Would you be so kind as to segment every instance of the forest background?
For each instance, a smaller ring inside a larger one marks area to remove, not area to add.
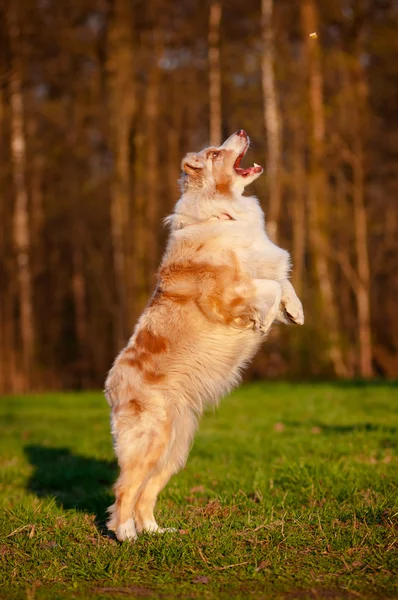
[[[398,207],[398,4],[396,0],[211,0],[203,2],[196,0],[0,0],[0,393],[71,388],[101,387],[114,356],[128,338],[156,283],[155,273],[167,237],[161,219],[169,214],[179,195],[178,180],[182,155],[220,141],[239,128],[245,128],[253,141],[248,160],[265,165],[265,173],[252,188],[264,207],[270,237],[291,252],[294,266],[291,279],[305,307],[306,325],[302,328],[278,326],[249,371],[249,377],[340,378],[396,377],[398,373]]]

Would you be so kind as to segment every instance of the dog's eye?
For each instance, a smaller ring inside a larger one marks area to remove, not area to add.
[[[220,153],[217,151],[211,153],[213,154],[211,155],[213,159],[217,158],[218,157]]]

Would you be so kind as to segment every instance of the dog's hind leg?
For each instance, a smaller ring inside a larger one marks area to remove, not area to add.
[[[154,510],[158,495],[167,483],[172,475],[176,473],[184,466],[187,459],[197,425],[197,419],[193,411],[186,407],[181,410],[181,406],[174,414],[172,418],[172,423],[170,431],[170,442],[162,460],[159,464],[160,468],[150,478],[138,497],[134,509],[137,531],[149,531],[161,533],[171,530],[167,528],[165,529],[159,527],[154,516]]]
[[[157,523],[154,514],[154,510],[158,495],[162,490],[176,470],[169,467],[171,466],[166,465],[163,470],[153,475],[142,490],[138,497],[134,510],[134,515],[136,524],[137,532],[140,533],[143,531],[155,532],[162,533],[170,529],[166,529],[160,528]]]
[[[118,432],[115,449],[117,454],[120,468],[120,475],[114,487],[116,499],[114,504],[109,508],[110,518],[108,522],[108,527],[114,530],[119,541],[136,538],[137,532],[133,516],[133,508],[140,493],[144,488],[151,476],[156,472],[158,464],[161,460],[168,446],[170,432],[167,423],[159,422],[155,423],[151,418],[151,426],[144,429],[139,421],[134,428],[125,427],[128,423],[121,423],[122,430]]]

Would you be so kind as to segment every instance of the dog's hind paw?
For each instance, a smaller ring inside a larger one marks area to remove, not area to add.
[[[129,518],[125,523],[123,523],[117,527],[115,532],[117,538],[120,542],[128,540],[134,540],[137,538],[137,534],[133,518]]]
[[[156,521],[149,521],[144,524],[144,525],[141,531],[144,532],[152,533],[157,534],[161,534],[171,532],[175,532],[178,530],[174,528],[163,528],[159,527]]]
[[[156,533],[162,534],[165,533],[175,533],[179,531],[175,528],[161,528],[159,527],[156,531]]]

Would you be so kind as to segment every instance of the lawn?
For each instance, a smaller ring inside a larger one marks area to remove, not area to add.
[[[158,523],[179,529],[177,533],[141,536],[136,543],[119,544],[104,528],[105,510],[112,500],[111,486],[116,474],[108,422],[108,407],[100,393],[55,394],[0,398],[0,448],[2,517],[0,531],[0,597],[9,599],[74,598],[200,598],[313,599],[397,598],[398,538],[398,385],[379,384],[266,384],[243,386],[203,419],[185,470],[173,478],[161,496],[157,508]]]

